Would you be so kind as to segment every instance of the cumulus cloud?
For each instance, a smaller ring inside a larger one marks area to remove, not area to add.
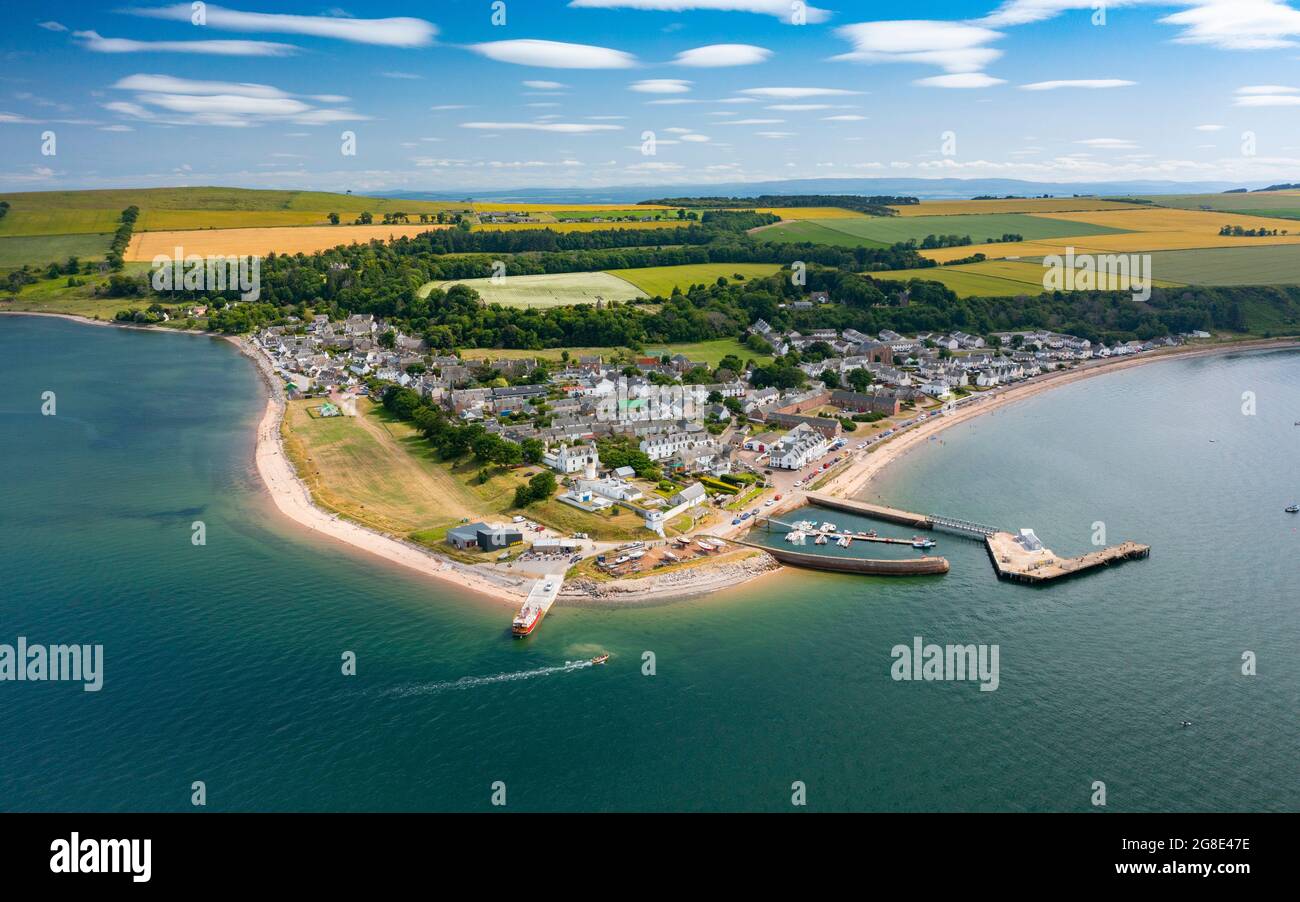
[[[691,91],[692,81],[677,79],[649,79],[636,82],[629,86],[630,90],[642,93],[663,94],[674,94],[687,93]]]
[[[937,66],[950,73],[978,72],[1002,56],[1002,50],[987,46],[1004,36],[1001,32],[969,23],[935,20],[899,20],[869,22],[842,26],[835,32],[854,46],[853,51],[832,58],[837,60],[870,63],[907,63]]]
[[[860,95],[862,92],[844,89],[819,87],[761,87],[740,90],[741,94],[757,97],[780,99],[798,99],[815,97]]]
[[[588,123],[526,122],[467,122],[460,124],[462,128],[481,130],[502,131],[537,131],[570,134],[579,134],[622,130],[623,126]]]
[[[1137,82],[1119,79],[1080,79],[1076,80],[1060,80],[1044,81],[1021,85],[1021,90],[1044,91],[1073,88],[1088,89],[1107,89],[1132,86]]]
[[[241,11],[208,4],[205,9],[206,27],[230,31],[293,34],[341,40],[356,43],[400,47],[418,47],[430,45],[438,33],[436,26],[425,20],[405,17],[366,19],[340,15],[325,15],[311,16]],[[161,7],[131,7],[120,11],[130,15],[190,23],[193,13],[190,2]]]
[[[956,73],[919,79],[913,82],[918,86],[954,89],[979,89],[1004,84],[1005,80],[991,76],[981,72],[969,72],[967,73]]]
[[[295,95],[272,86],[262,84],[195,80],[155,74],[135,74],[121,79],[112,86],[115,90],[134,92],[132,99],[106,102],[104,108],[127,117],[162,124],[200,125],[231,127],[250,127],[270,122],[285,121],[303,124],[321,124],[370,118],[350,110],[315,106],[316,103],[338,104],[347,102],[347,98],[334,95]]]
[[[681,52],[672,60],[675,64],[690,67],[708,68],[750,65],[765,62],[772,56],[772,51],[759,46],[744,44],[715,44],[695,48]]]
[[[167,52],[208,55],[280,57],[296,53],[298,48],[289,44],[251,40],[144,41],[120,38],[106,38],[93,31],[78,31],[73,34],[83,48],[93,52],[106,53]]]
[[[790,22],[792,18],[793,6],[790,0],[570,0],[569,6],[573,8],[600,9],[623,9],[653,11],[680,12],[697,10],[713,11],[745,12],[768,15]],[[814,24],[826,21],[831,16],[829,11],[808,5],[804,9],[806,21]]]
[[[623,51],[596,46],[535,39],[517,39],[491,42],[470,45],[469,49],[495,61],[536,67],[570,69],[612,69],[631,68],[637,64],[636,57]]]

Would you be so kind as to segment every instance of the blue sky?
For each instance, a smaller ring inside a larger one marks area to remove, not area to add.
[[[349,9],[310,3],[163,4],[126,0],[116,3],[70,2],[8,7],[0,40],[0,187],[9,190],[211,184],[363,191],[688,184],[830,177],[999,177],[1044,180],[1300,181],[1300,10],[1283,0],[951,0],[911,3],[763,0],[443,0],[437,3],[373,0]],[[345,154],[344,132],[354,135],[355,154]]]

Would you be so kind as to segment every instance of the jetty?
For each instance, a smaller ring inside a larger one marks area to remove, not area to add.
[[[781,563],[811,569],[864,575],[899,576],[937,575],[947,573],[951,566],[945,558],[930,556],[908,559],[870,559],[797,551],[736,539],[737,543],[762,550]]]
[[[1023,529],[1017,534],[990,526],[956,518],[919,513],[807,491],[805,496],[809,502],[818,506],[920,529],[941,530],[984,542],[998,578],[1010,581],[1038,585],[1094,571],[1124,561],[1145,559],[1150,556],[1151,546],[1129,541],[1072,558],[1061,558],[1044,546],[1031,529]],[[780,561],[780,556],[768,549]]]
[[[564,573],[545,575],[535,582],[512,624],[512,633],[520,638],[531,634],[553,605],[561,590],[564,580]]]
[[[1081,574],[1127,560],[1146,559],[1150,553],[1150,546],[1129,541],[1072,558],[1059,558],[1049,549],[1042,546],[1029,530],[1022,530],[1020,536],[1006,532],[998,532],[986,539],[986,546],[997,575],[1004,580],[1032,584],[1038,584]]]

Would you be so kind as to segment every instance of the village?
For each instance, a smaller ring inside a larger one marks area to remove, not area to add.
[[[629,353],[474,359],[433,352],[417,337],[402,334],[371,314],[336,321],[320,316],[262,330],[252,341],[292,399],[321,398],[315,415],[327,418],[355,413],[356,401],[392,384],[410,390],[458,423],[479,425],[484,434],[537,450],[525,477],[549,470],[554,479],[541,483],[550,498],[579,515],[566,529],[530,520],[527,509],[495,523],[493,510],[445,532],[443,551],[461,561],[541,573],[582,564],[603,577],[632,576],[650,569],[674,566],[721,550],[693,538],[741,535],[764,507],[789,504],[830,468],[919,424],[979,400],[988,391],[1091,360],[1142,354],[1201,336],[1101,346],[1075,336],[1041,331],[1007,333],[985,338],[963,333],[903,335],[886,330],[873,337],[853,330],[779,331],[760,319],[748,330],[801,375],[786,387],[764,384],[762,365],[730,355],[714,367],[682,355],[639,356]],[[661,549],[647,559],[641,542],[601,534],[606,513],[637,516],[650,547]]]

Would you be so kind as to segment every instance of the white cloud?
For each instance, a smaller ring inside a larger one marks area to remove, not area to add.
[[[462,128],[481,130],[502,131],[513,131],[517,130],[577,134],[622,130],[623,126],[586,123],[524,122],[467,122],[460,124]]]
[[[300,96],[264,84],[195,80],[155,74],[134,74],[120,80],[112,86],[118,90],[136,92],[132,101],[112,101],[104,104],[105,109],[136,119],[164,124],[201,125],[231,127],[249,127],[276,121],[289,121],[301,124],[321,124],[345,121],[365,120],[369,117],[348,110],[316,107],[313,103],[344,103],[347,98],[334,95]]]
[[[1107,89],[1132,86],[1137,82],[1119,79],[1080,79],[1078,80],[1061,80],[1045,81],[1021,85],[1021,89],[1035,91],[1045,91],[1070,88],[1091,89]]]
[[[386,71],[379,74],[383,77],[398,80],[421,80],[423,76],[412,73],[397,71]]]
[[[774,104],[766,107],[766,109],[783,112],[792,112],[821,111],[836,108],[836,105],[830,104]]]
[[[685,142],[696,143],[706,143],[712,139],[708,136],[696,133],[681,134],[681,140]]]
[[[840,27],[836,33],[854,45],[853,51],[833,58],[837,60],[870,63],[907,63],[937,66],[950,73],[976,72],[982,69],[1002,56],[1002,51],[987,45],[1003,37],[1001,32],[966,23],[936,20],[901,20],[859,23]]]
[[[676,65],[704,68],[725,67],[749,65],[765,62],[772,56],[772,51],[759,46],[744,44],[714,44],[695,48],[679,53],[673,61]]]
[[[288,44],[248,40],[147,41],[119,38],[106,38],[93,31],[78,31],[73,35],[84,49],[101,53],[170,52],[207,55],[279,57],[296,53],[299,48]]]
[[[526,87],[534,90],[545,91],[562,90],[568,86],[557,81],[535,80],[526,80],[521,83]]]
[[[716,123],[716,125],[723,126],[748,126],[782,124],[785,119],[773,119],[753,118],[751,119],[729,120]]]
[[[62,24],[56,21],[51,20],[38,23],[39,27],[52,32],[64,32],[68,31],[68,28]]]
[[[437,27],[426,20],[404,17],[377,19],[366,19],[332,15],[310,16],[239,11],[210,4],[205,7],[206,27],[221,30],[297,34],[367,44],[400,47],[422,47],[432,43],[437,34]],[[178,3],[170,6],[155,8],[132,7],[120,11],[131,15],[190,23],[193,13],[190,3]]]
[[[630,90],[643,93],[664,94],[671,94],[690,93],[692,82],[687,80],[675,79],[648,79],[636,82],[628,86]]]
[[[538,67],[569,69],[608,69],[631,68],[638,62],[633,55],[622,51],[597,46],[533,39],[516,39],[470,45],[469,49],[495,61]]]
[[[969,72],[935,76],[919,79],[913,82],[918,86],[954,89],[976,89],[990,87],[1006,83],[1004,79],[993,77],[981,72]]]
[[[1080,140],[1073,143],[1098,149],[1112,150],[1121,149],[1136,149],[1137,145],[1129,139],[1107,138],[1095,138]]]
[[[822,121],[838,122],[863,121],[869,117],[853,114],[844,114],[824,117],[823,116]]]
[[[1222,125],[1216,124],[1203,124],[1195,127],[1195,131],[1208,132],[1214,132],[1222,130],[1226,127]]]
[[[783,99],[798,99],[814,97],[859,95],[863,92],[851,90],[833,88],[811,87],[764,87],[744,89],[739,93],[756,97]]]
[[[1265,107],[1300,106],[1300,88],[1278,85],[1257,85],[1255,86],[1245,86],[1237,90],[1234,105],[1241,107]]]
[[[787,22],[791,21],[793,5],[789,0],[570,0],[569,6],[573,8],[600,9],[624,9],[654,11],[679,12],[699,10],[712,11],[746,12],[774,16]],[[806,22],[814,24],[826,21],[830,15],[829,11],[811,6],[805,6]]]

